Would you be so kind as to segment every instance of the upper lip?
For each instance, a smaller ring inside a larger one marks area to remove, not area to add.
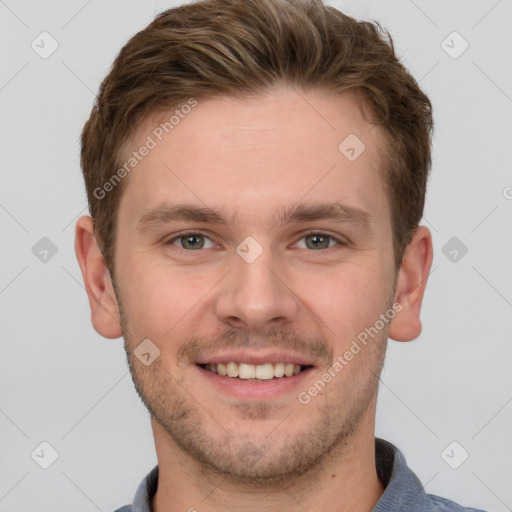
[[[196,364],[217,364],[221,363],[226,364],[230,362],[258,365],[269,363],[273,364],[282,363],[291,363],[303,366],[316,366],[313,360],[292,352],[282,351],[261,351],[239,350],[220,353],[214,355],[200,354],[193,362]]]

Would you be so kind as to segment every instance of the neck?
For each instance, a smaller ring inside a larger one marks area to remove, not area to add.
[[[290,512],[320,512],[332,512],[341,510],[349,512],[371,512],[385,490],[377,476],[375,462],[374,409],[366,412],[372,417],[362,418],[360,426],[349,439],[341,443],[310,471],[284,483],[256,487],[232,481],[228,477],[210,472],[176,446],[158,422],[152,418],[152,423],[159,467],[159,477],[158,488],[152,502],[152,512],[196,511],[227,512],[271,512],[285,509]]]

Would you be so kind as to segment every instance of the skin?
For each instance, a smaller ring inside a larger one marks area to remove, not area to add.
[[[300,91],[284,86],[271,89],[264,96],[241,99],[222,97],[200,100],[192,112],[141,161],[128,177],[119,208],[114,285],[95,238],[90,216],[79,218],[76,228],[76,251],[89,298],[93,325],[99,334],[111,339],[123,335],[135,386],[150,411],[160,472],[158,490],[152,504],[156,512],[194,509],[211,511],[252,510],[371,511],[384,491],[375,471],[374,435],[377,389],[388,337],[401,341],[413,340],[421,333],[420,310],[433,255],[430,231],[423,225],[416,230],[397,273],[394,267],[389,203],[379,171],[384,149],[381,129],[364,120],[353,94],[330,96],[320,91]],[[211,386],[193,362],[201,355],[213,356],[220,350],[243,347],[257,352],[274,346],[302,355],[314,365],[296,388],[275,398],[242,400]],[[228,225],[191,221],[160,222],[140,231],[136,225],[143,214],[164,203],[186,202],[202,207],[223,208],[227,215],[238,214]],[[369,221],[367,227],[332,219],[307,220],[278,225],[269,217],[299,201],[304,205],[337,202],[366,211]],[[402,309],[306,406],[298,401],[297,393],[309,389],[358,336],[395,303]],[[367,147],[355,161],[349,161],[337,148],[348,134],[355,134]],[[147,337],[160,349],[160,355],[148,366],[141,364],[132,351]],[[248,264],[235,250],[247,236],[253,237],[264,250],[254,262]],[[183,237],[165,244],[186,228],[207,236],[201,249],[182,248]],[[132,143],[135,150],[161,121],[152,116],[141,125]],[[306,237],[307,230],[332,236],[327,248],[311,248],[314,235]],[[257,451],[246,458],[240,455],[249,443]]]

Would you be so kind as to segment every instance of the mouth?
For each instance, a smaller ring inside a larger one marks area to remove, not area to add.
[[[205,363],[199,362],[192,365],[197,371],[198,382],[202,382],[206,393],[214,392],[216,401],[219,393],[237,401],[251,401],[255,400],[264,401],[281,399],[294,396],[300,391],[307,388],[307,383],[310,379],[309,375],[314,371],[315,367],[311,365],[286,362],[260,363],[256,364],[243,362],[230,361],[226,362]]]
[[[282,362],[278,363],[271,363],[255,364],[231,361],[227,363],[205,364],[198,364],[199,367],[211,373],[221,376],[248,382],[262,382],[272,380],[291,378],[311,368],[313,365],[302,365]]]

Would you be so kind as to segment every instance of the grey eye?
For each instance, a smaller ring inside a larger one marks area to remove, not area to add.
[[[305,240],[305,244],[300,248],[305,248],[309,249],[316,250],[326,249],[339,242],[333,237],[329,235],[320,233],[312,233],[303,237],[301,240]],[[335,244],[331,244],[334,240]]]
[[[205,248],[211,248],[215,246],[215,245],[209,238],[202,234],[198,233],[188,233],[183,235],[179,235],[172,239],[166,243],[188,250],[199,250]]]

